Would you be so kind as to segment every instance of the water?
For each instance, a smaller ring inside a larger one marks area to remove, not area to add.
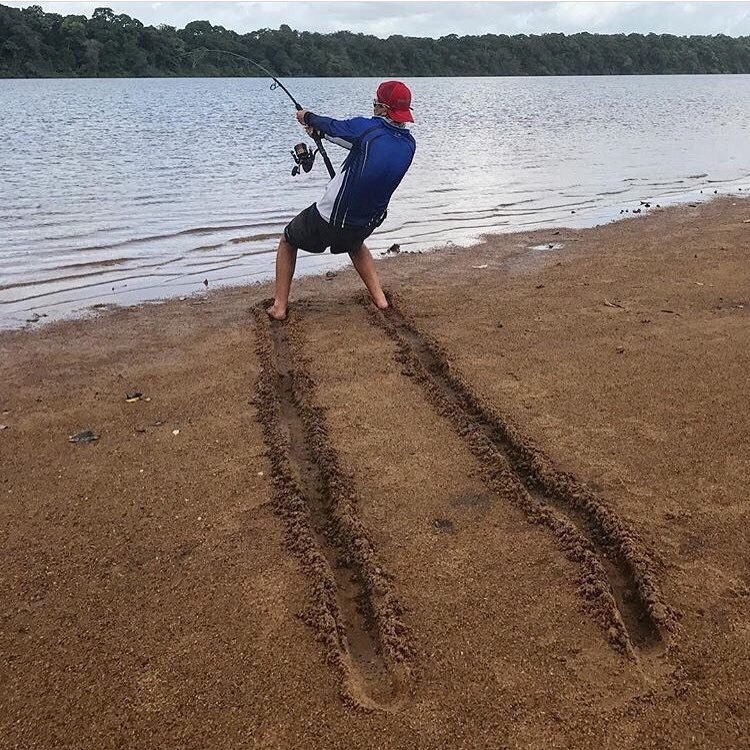
[[[278,236],[289,218],[318,198],[328,178],[321,160],[310,174],[291,178],[290,147],[305,138],[286,96],[263,79],[106,79],[98,80],[0,80],[0,327],[14,327],[44,313],[48,320],[80,313],[96,304],[127,304],[189,294],[211,287],[271,278]],[[395,242],[405,251],[475,242],[481,234],[558,225],[585,226],[605,222],[645,200],[663,204],[750,188],[750,76],[616,77],[407,79],[414,92],[416,159],[392,203],[388,218],[369,243],[376,255]],[[377,79],[289,79],[290,91],[316,111],[341,118],[369,113]],[[336,267],[347,259],[301,254],[297,272],[309,273]],[[328,151],[337,166],[346,153],[329,143]]]

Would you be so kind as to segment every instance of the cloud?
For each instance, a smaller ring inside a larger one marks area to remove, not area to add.
[[[394,34],[438,37],[450,34],[518,33],[535,34],[553,32],[632,33],[713,34],[750,35],[750,2],[450,2],[236,2],[127,2],[102,0],[69,2],[36,1],[45,11],[63,14],[91,14],[96,7],[110,7],[115,13],[124,13],[139,19],[148,25],[169,24],[180,28],[192,20],[204,20],[243,33],[261,28],[278,28],[283,22],[299,30],[330,32],[344,29],[384,37]],[[24,7],[33,3],[6,0],[5,5]]]

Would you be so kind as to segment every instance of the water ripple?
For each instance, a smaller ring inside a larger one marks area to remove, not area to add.
[[[286,100],[275,96],[261,79],[116,79],[56,80],[0,81],[4,126],[0,165],[4,192],[0,216],[0,326],[22,325],[29,311],[50,311],[50,319],[102,303],[128,304],[204,290],[204,279],[214,286],[271,277],[277,239],[289,219],[319,197],[327,180],[320,164],[308,175],[290,178],[289,147],[303,137]],[[610,220],[646,201],[672,202],[750,188],[750,145],[745,117],[750,108],[750,76],[604,77],[535,78],[416,79],[411,81],[418,115],[413,131],[419,145],[414,163],[392,203],[388,219],[369,242],[375,251],[396,242],[409,249],[423,249],[447,243],[470,244],[488,232],[559,225],[585,226]],[[372,79],[303,79],[292,82],[319,111],[346,117],[368,110]],[[310,273],[340,266],[346,258],[300,254],[298,271]],[[328,149],[337,166],[346,154],[332,146]]]

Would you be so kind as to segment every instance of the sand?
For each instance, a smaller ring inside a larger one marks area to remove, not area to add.
[[[750,420],[747,403],[750,356],[750,202],[730,198],[674,208],[588,230],[557,229],[489,237],[480,246],[388,258],[379,268],[396,306],[385,316],[367,304],[353,271],[296,282],[289,324],[272,326],[258,311],[269,285],[222,290],[186,300],[104,312],[95,318],[0,335],[0,653],[0,748],[666,748],[747,746],[750,723],[750,566],[749,546]],[[68,437],[85,429],[100,436],[93,443],[70,443]]]

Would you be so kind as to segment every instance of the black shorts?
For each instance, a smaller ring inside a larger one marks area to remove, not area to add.
[[[284,234],[286,241],[294,247],[313,253],[323,253],[329,246],[332,254],[348,253],[358,250],[362,244],[372,233],[375,227],[352,228],[341,229],[332,227],[319,213],[314,203],[301,212],[285,227]]]

